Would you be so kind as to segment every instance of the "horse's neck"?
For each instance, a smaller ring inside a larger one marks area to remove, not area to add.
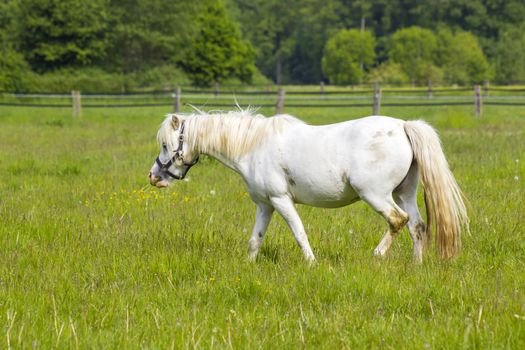
[[[237,172],[237,173],[241,173],[242,171],[241,170],[240,161],[236,159],[231,159],[224,155],[220,153],[214,152],[209,152],[205,154],[207,154],[218,160],[220,162],[227,167]]]
[[[241,157],[241,153],[231,151],[238,148],[232,143],[241,141],[234,135],[232,135],[231,130],[235,130],[240,127],[236,122],[240,121],[228,117],[217,120],[222,115],[196,115],[192,117],[192,125],[191,129],[193,130],[191,142],[194,150],[199,153],[206,154],[215,158],[226,166],[240,173],[239,164]]]

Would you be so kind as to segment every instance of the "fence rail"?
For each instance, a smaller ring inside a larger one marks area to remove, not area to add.
[[[166,107],[179,112],[183,103],[216,108],[228,108],[237,103],[267,108],[276,108],[276,113],[280,113],[286,108],[372,108],[375,115],[379,113],[381,107],[422,107],[445,106],[472,106],[476,116],[481,116],[483,106],[525,106],[525,89],[508,87],[475,86],[474,88],[433,88],[430,83],[427,89],[409,89],[389,88],[381,89],[378,85],[373,89],[327,91],[323,84],[319,90],[286,90],[282,88],[270,91],[239,91],[219,90],[216,86],[215,90],[185,89],[178,87],[172,91],[155,91],[114,94],[98,93],[81,93],[73,90],[70,94],[44,93],[33,93],[25,94],[13,92],[0,92],[0,106],[47,108],[72,108],[73,117],[80,117],[82,108],[123,108]]]

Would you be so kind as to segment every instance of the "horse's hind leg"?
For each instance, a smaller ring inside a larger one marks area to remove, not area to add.
[[[425,235],[425,226],[418,209],[417,202],[418,173],[417,164],[413,163],[406,178],[396,190],[394,196],[400,207],[408,213],[409,219],[407,226],[413,243],[413,252],[415,263],[422,263],[423,259],[423,249],[424,245],[428,239]]]
[[[391,195],[388,195],[382,198],[374,197],[376,198],[363,198],[367,203],[385,218],[389,225],[389,226],[382,239],[374,251],[374,255],[384,257],[385,256],[398,232],[404,227],[408,220],[408,214],[399,207],[393,200]]]
[[[413,251],[414,261],[419,264],[423,262],[423,250],[424,240],[425,226],[418,209],[416,199],[414,195],[414,198],[399,198],[399,202],[400,206],[408,212],[409,218],[408,224],[407,224],[409,233],[411,237],[413,244]]]
[[[255,260],[260,247],[263,241],[264,236],[272,216],[274,208],[266,204],[262,203],[257,203],[256,219],[249,242],[249,260],[253,261]]]

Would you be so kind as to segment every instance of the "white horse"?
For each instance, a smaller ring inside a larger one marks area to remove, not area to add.
[[[424,243],[430,239],[430,221],[435,221],[437,250],[442,258],[451,258],[458,253],[460,246],[460,231],[469,224],[461,192],[449,168],[436,133],[433,128],[423,121],[405,121],[388,117],[374,116],[329,125],[317,126],[309,125],[289,115],[280,115],[268,118],[243,110],[226,113],[197,113],[189,115],[169,114],[160,127],[157,136],[161,151],[150,171],[149,180],[152,185],[165,188],[174,179],[182,179],[201,154],[210,155],[242,176],[250,196],[257,206],[255,223],[249,242],[249,259],[255,260],[274,210],[278,212],[287,223],[307,260],[315,260],[303,225],[294,204],[299,203],[313,206],[334,208],[348,205],[361,199],[367,203],[388,222],[389,227],[373,254],[385,256],[397,233],[407,224],[413,244],[414,259],[418,263],[422,263]],[[416,201],[419,173],[423,184],[428,223],[426,228],[419,212]]]

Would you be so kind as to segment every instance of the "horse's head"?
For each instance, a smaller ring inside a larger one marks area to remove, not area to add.
[[[191,167],[197,163],[199,158],[197,153],[195,156],[184,141],[184,136],[185,120],[175,115],[170,115],[164,121],[159,130],[157,137],[160,147],[160,152],[151,169],[149,175],[150,184],[160,188],[166,187],[175,179],[180,180],[184,178]]]

